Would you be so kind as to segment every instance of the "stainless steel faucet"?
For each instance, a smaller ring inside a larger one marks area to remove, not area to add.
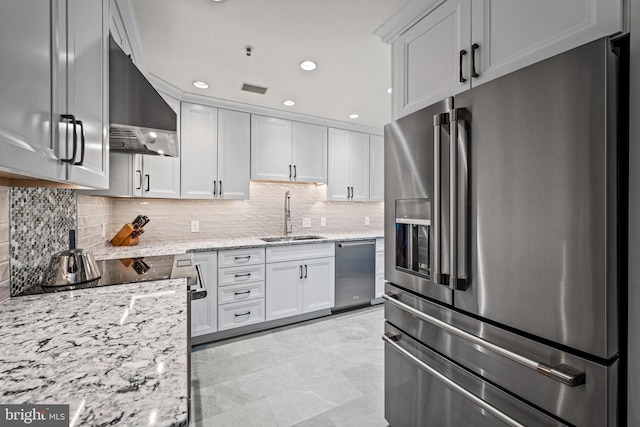
[[[284,212],[284,231],[283,236],[287,236],[288,234],[292,233],[291,208],[291,200],[290,191],[286,191],[285,195]]]

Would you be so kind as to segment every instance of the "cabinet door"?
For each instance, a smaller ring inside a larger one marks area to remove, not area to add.
[[[217,160],[218,138],[217,134],[218,120],[218,112],[216,108],[188,103],[182,103],[181,114],[181,197],[192,199],[214,199],[214,187],[217,195],[217,181],[215,187],[213,182],[217,180]]]
[[[194,254],[194,260],[200,267],[207,291],[207,297],[202,299],[192,301],[191,308],[191,336],[193,337],[218,331],[217,319],[218,321],[217,308],[217,256],[216,252],[209,252],[207,253],[200,253]]]
[[[265,290],[266,318],[267,321],[302,314],[302,288],[301,283],[303,272],[301,262],[295,261],[275,263],[266,265],[266,292]]]
[[[384,201],[384,137],[376,135],[370,135],[370,200],[375,201]]]
[[[327,196],[328,200],[341,201],[347,201],[349,194],[348,188],[351,186],[350,177],[350,171],[351,141],[350,132],[345,130],[330,128],[328,132],[328,179]]]
[[[472,2],[472,42],[479,45],[475,55],[476,70],[480,76],[473,79],[472,85],[477,85],[607,35],[623,31],[623,13],[621,0],[567,0],[560,2],[553,0],[483,0]]]
[[[252,115],[251,134],[251,179],[261,180],[284,181],[290,181],[293,174],[291,156],[292,126],[291,121],[263,116]]]
[[[168,198],[180,198],[180,158],[150,155],[142,155],[143,169],[143,197]]]
[[[218,182],[218,193],[220,198],[227,199],[250,199],[250,114],[241,112],[219,109],[218,114],[218,151],[217,156]]]
[[[59,116],[55,117],[56,126],[52,129],[52,89],[51,16],[53,12],[50,0],[24,0],[2,2],[0,18],[0,95],[0,169],[37,177],[61,181],[65,179],[66,167],[58,160],[56,139],[52,138],[52,131],[58,133],[58,122]]]
[[[293,177],[295,181],[304,182],[327,183],[327,127],[304,123],[293,122],[292,136],[293,140],[293,155],[294,173]]]
[[[303,313],[332,308],[335,304],[335,258],[331,257],[315,259],[300,261],[303,262],[304,274],[302,281],[303,309]]]
[[[400,36],[392,45],[392,57],[394,73],[393,96],[393,118],[396,119],[448,97],[470,88],[471,78],[469,74],[470,40],[470,0],[447,0],[442,2],[420,21]],[[461,56],[463,49],[467,54]]]
[[[95,188],[108,188],[108,165],[109,161],[108,150],[108,60],[107,56],[108,28],[108,10],[109,2],[100,0],[67,0],[67,83],[68,113],[73,114],[83,125],[78,127],[79,135],[84,135],[84,142],[78,140],[78,151],[75,156],[76,162],[68,170],[68,181]]]
[[[352,190],[352,200],[357,201],[368,201],[370,189],[370,173],[369,164],[370,150],[369,135],[363,133],[351,132],[350,178]]]

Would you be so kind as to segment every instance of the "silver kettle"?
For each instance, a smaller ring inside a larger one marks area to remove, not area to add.
[[[69,249],[54,254],[51,259],[43,281],[42,286],[47,287],[69,286],[83,284],[91,282],[96,282],[100,279],[101,275],[98,265],[91,252],[76,248],[76,241],[75,230],[70,230],[69,235]]]

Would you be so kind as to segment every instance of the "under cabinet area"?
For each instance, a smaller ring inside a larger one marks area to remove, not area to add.
[[[553,1],[501,0],[483,1],[461,0],[436,0],[429,2],[411,2],[375,32],[385,41],[392,44],[393,91],[392,118],[397,119],[450,96],[604,36],[614,35],[623,31],[623,0],[569,0],[561,2]]]

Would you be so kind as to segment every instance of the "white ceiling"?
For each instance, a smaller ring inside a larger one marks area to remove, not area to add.
[[[407,0],[228,0],[218,3],[208,0],[134,0],[144,54],[149,72],[184,91],[259,106],[381,128],[390,121],[391,96],[386,91],[391,85],[391,55],[389,46],[373,35],[373,31],[405,4]],[[241,91],[242,82],[269,87],[267,93],[263,95]],[[302,71],[299,65],[305,58],[318,62],[318,68],[311,72]],[[197,80],[207,81],[211,86],[204,90],[194,88],[191,83]],[[287,99],[296,100],[296,106],[286,108],[281,102]],[[245,56],[245,46],[253,47],[252,57]],[[360,119],[348,119],[350,113],[359,113]]]

